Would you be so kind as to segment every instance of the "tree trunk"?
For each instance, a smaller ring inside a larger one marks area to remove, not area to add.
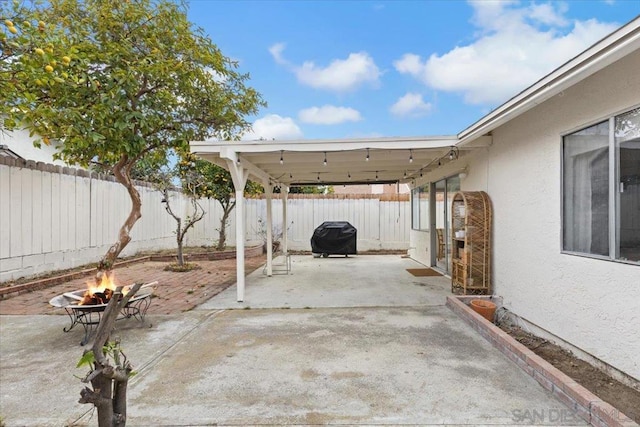
[[[127,393],[127,389],[128,381],[122,381],[114,380],[113,405],[113,409],[115,420],[115,427],[124,427],[126,423],[127,409],[126,405]]]
[[[134,225],[141,216],[141,198],[130,177],[130,172],[133,162],[129,160],[128,156],[123,155],[118,162],[113,168],[113,172],[118,182],[125,186],[132,202],[131,210],[125,222],[120,228],[117,241],[112,245],[100,261],[98,265],[98,270],[96,276],[96,281],[99,282],[104,274],[112,269],[116,259],[121,252],[131,240],[130,232]]]
[[[182,266],[184,265],[183,246],[183,242],[184,236],[185,234],[181,228],[181,221],[180,219],[176,219],[177,223],[177,229],[176,233],[177,239],[177,259],[178,265]]]
[[[91,347],[95,360],[93,364],[93,369],[82,382],[91,382],[93,390],[86,387],[81,391],[81,397],[78,403],[91,403],[98,409],[98,427],[124,427],[126,423],[126,396],[128,381],[132,368],[125,356],[122,361],[118,343],[114,347],[112,355],[116,366],[112,366],[105,354],[104,348],[108,341],[115,322],[122,309],[141,287],[142,282],[134,285],[127,295],[122,295],[122,286],[116,289],[103,314],[97,329],[94,341]]]
[[[223,208],[223,216],[221,217],[218,243],[216,249],[222,251],[226,246],[226,228],[228,221],[229,216],[231,212],[235,206],[235,202],[231,203],[221,204]]]

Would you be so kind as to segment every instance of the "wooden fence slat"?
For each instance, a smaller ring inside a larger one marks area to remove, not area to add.
[[[30,191],[26,196],[30,196],[32,205],[32,217],[31,224],[32,228],[31,233],[31,254],[39,254],[43,253],[43,234],[46,229],[43,223],[44,214],[43,209],[42,172],[38,170],[32,171],[32,179]]]
[[[21,227],[22,251],[23,255],[30,255],[34,253],[32,249],[32,235],[34,231],[33,226],[33,202],[31,193],[32,189],[33,175],[29,169],[24,169],[20,170],[21,188],[22,193],[21,198]]]
[[[11,257],[12,220],[12,216],[17,214],[14,210],[11,194],[12,187],[11,180],[11,170],[8,166],[0,165],[0,205],[2,208],[0,211],[0,259]]]
[[[51,211],[52,207],[52,192],[51,188],[52,182],[52,173],[48,171],[44,171],[42,174],[42,222],[43,226],[42,235],[42,252],[47,253],[52,252],[52,215]]]

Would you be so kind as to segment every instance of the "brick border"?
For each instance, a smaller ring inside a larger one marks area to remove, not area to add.
[[[17,285],[0,287],[0,300],[25,293],[64,283],[96,272],[97,268],[90,268],[53,277],[40,279]],[[216,260],[231,259],[236,257],[236,250],[230,250],[229,251],[202,253],[204,254],[190,254],[184,257],[186,261],[207,260]],[[153,255],[149,256],[144,256],[122,261],[116,262],[114,268],[126,266],[131,264],[150,261],[159,262],[170,262],[176,259],[176,255],[170,255],[156,256]],[[257,257],[262,255],[263,245],[249,246],[245,250],[245,257],[250,258]]]
[[[447,296],[446,306],[472,327],[495,347],[516,364],[559,400],[573,410],[580,417],[594,426],[601,427],[630,427],[639,425],[610,404],[603,401],[584,387],[542,358],[514,339],[508,334],[471,309],[467,304],[471,299],[491,299],[491,297]]]

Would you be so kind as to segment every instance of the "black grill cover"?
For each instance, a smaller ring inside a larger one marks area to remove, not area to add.
[[[312,252],[318,254],[323,254],[332,255],[330,254],[344,255],[357,254],[356,248],[357,234],[357,230],[349,222],[343,221],[329,221],[323,223],[315,229],[311,241]]]

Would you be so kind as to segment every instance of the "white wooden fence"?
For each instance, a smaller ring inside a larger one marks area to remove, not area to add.
[[[129,198],[123,186],[103,176],[69,168],[0,157],[0,282],[60,269],[64,269],[97,262],[115,240],[119,229],[131,209]],[[327,220],[347,220],[358,229],[358,250],[387,249],[407,249],[409,245],[410,209],[408,200],[394,201],[376,195],[356,196],[352,195],[328,196],[290,195],[287,204],[289,248],[293,250],[311,250],[309,241],[315,227]],[[165,212],[160,193],[142,183],[137,187],[142,197],[142,217],[132,229],[132,240],[121,255],[128,256],[142,251],[175,248],[175,221]],[[222,210],[216,199],[202,199],[201,203],[207,214],[187,235],[187,245],[212,245],[217,242]],[[246,205],[246,241],[262,242],[266,220],[266,203],[264,199],[248,199]],[[171,196],[171,205],[175,212],[186,214],[189,207],[188,199],[175,191]],[[282,201],[276,197],[273,201],[274,226],[275,232],[282,231]],[[227,245],[235,246],[235,210],[230,216],[227,231]]]

